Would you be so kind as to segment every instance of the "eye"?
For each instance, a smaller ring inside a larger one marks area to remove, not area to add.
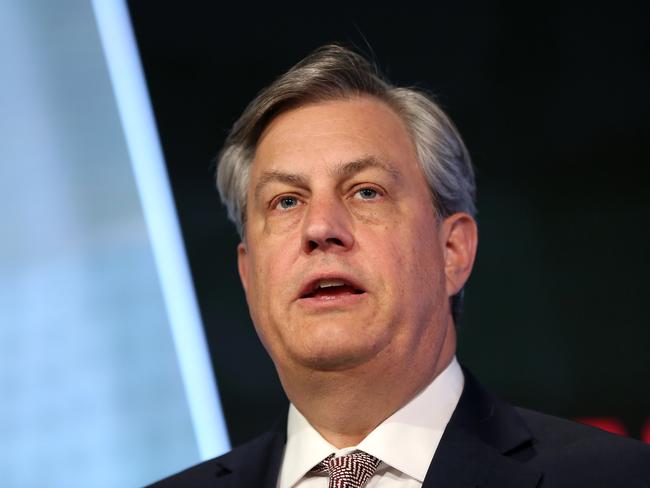
[[[380,194],[376,189],[368,187],[358,189],[354,196],[363,200],[372,200],[377,198],[381,195]]]
[[[299,200],[293,196],[284,196],[279,199],[273,208],[280,210],[288,210],[295,207],[299,205]]]

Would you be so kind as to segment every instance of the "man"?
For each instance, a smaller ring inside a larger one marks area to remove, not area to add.
[[[513,408],[492,396],[455,360],[457,322],[464,285],[471,272],[477,248],[472,164],[461,138],[451,122],[433,101],[416,90],[393,87],[360,55],[338,46],[326,46],[311,54],[258,95],[235,124],[220,157],[217,186],[242,239],[238,249],[239,271],[254,325],[275,366],[291,404],[286,423],[234,451],[165,480],[159,486],[297,487],[417,487],[650,486],[650,449],[641,444],[527,410]]]

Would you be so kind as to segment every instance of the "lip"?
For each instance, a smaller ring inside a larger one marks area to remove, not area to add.
[[[309,315],[314,314],[351,311],[368,300],[368,296],[366,292],[358,294],[347,294],[331,297],[311,297],[298,299],[296,303],[302,312]]]
[[[301,301],[335,301],[345,299],[351,297],[356,297],[364,295],[367,291],[355,278],[346,273],[340,272],[327,272],[325,273],[320,273],[308,276],[296,297],[296,300]],[[344,282],[354,288],[363,292],[359,294],[347,295],[340,296],[335,299],[320,299],[313,297],[307,297],[305,296],[313,291],[317,283],[323,280],[339,280]]]

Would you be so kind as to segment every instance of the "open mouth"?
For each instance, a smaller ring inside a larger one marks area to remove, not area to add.
[[[346,295],[357,295],[365,293],[365,290],[359,288],[354,284],[342,279],[319,279],[321,280],[316,280],[306,287],[306,291],[301,294],[301,299],[310,298],[333,298]]]

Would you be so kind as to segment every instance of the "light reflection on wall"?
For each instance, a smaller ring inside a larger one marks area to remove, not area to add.
[[[15,0],[0,5],[0,59],[3,65],[0,80],[0,337],[0,467],[3,487],[88,487],[139,486],[201,460],[172,337],[158,274],[90,3],[69,0],[53,3]]]

